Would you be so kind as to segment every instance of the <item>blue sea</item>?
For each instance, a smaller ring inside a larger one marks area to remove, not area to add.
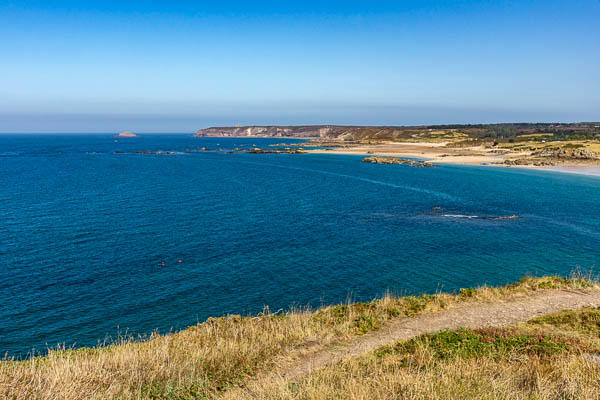
[[[0,135],[0,354],[21,357],[61,344],[68,346],[94,346],[120,333],[139,334],[179,330],[216,315],[259,313],[266,304],[273,310],[373,299],[389,291],[397,295],[448,291],[485,284],[497,285],[515,281],[527,275],[568,274],[577,267],[587,271],[600,261],[600,178],[544,171],[472,166],[441,166],[437,168],[413,168],[403,165],[362,164],[360,156],[321,154],[228,154],[226,150],[254,146],[264,148],[289,139],[198,138],[174,135],[146,135],[136,139],[117,139],[109,135]],[[133,154],[138,150],[168,151],[176,154]],[[200,147],[222,150],[207,152],[185,152]]]

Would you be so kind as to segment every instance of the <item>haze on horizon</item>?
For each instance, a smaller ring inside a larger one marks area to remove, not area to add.
[[[600,2],[596,0],[557,1],[553,0],[503,1],[452,0],[302,2],[214,2],[174,1],[160,5],[139,1],[58,1],[25,0],[0,3],[0,132],[113,132],[125,129],[140,132],[189,132],[212,125],[297,124],[407,125],[449,123],[600,121]]]

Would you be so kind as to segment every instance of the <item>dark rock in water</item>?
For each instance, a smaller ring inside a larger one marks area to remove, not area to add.
[[[184,152],[208,152],[217,151],[216,149],[212,149],[204,147],[200,147],[202,148],[189,149],[189,148],[184,149]]]
[[[170,151],[165,151],[161,150],[155,151],[146,150],[142,151],[140,150],[136,150],[138,151],[133,151],[133,154],[146,155],[176,155],[181,154],[176,152]]]
[[[247,149],[239,148],[234,149],[234,151],[238,151],[245,152],[251,154],[305,154],[306,152],[301,148],[293,149],[289,148],[281,149],[263,149],[256,147]]]
[[[425,167],[434,167],[437,166],[429,162],[422,161],[416,160],[412,160],[395,157],[372,156],[362,159],[362,162],[380,164],[406,164],[412,167],[422,168]]]
[[[403,159],[395,157],[388,157],[374,156],[370,156],[372,157],[367,157],[363,159],[362,158],[362,162],[379,164],[409,164],[415,161],[404,159]]]

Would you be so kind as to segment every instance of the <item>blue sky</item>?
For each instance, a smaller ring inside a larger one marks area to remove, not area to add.
[[[355,124],[400,125],[434,123],[600,120],[600,0],[542,1],[441,1],[239,2],[235,1],[207,2],[85,1],[18,1],[0,2],[0,132],[112,132],[126,129],[141,132],[186,132],[212,125],[259,124]]]

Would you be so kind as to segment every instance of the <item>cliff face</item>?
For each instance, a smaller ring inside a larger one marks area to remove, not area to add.
[[[326,137],[331,128],[327,126],[245,126],[243,127],[212,127],[198,130],[194,136],[199,137],[278,137],[301,138],[313,138]]]
[[[410,126],[351,126],[329,125],[279,126],[212,127],[198,130],[194,136],[201,137],[262,137],[301,138],[350,141],[371,139],[376,140],[391,140],[395,141],[418,138],[456,138],[455,132],[459,132],[461,136],[482,139],[488,138],[500,139],[517,138],[521,135],[530,135],[534,133],[542,133],[547,136],[563,140],[581,140],[582,135],[588,139],[596,139],[600,133],[600,125],[596,123],[579,123],[559,124],[541,123],[537,124],[519,123],[517,124],[436,125]],[[440,131],[446,132],[444,136],[440,136]]]
[[[276,137],[299,138],[309,138],[311,139],[320,138],[328,140],[358,140],[368,138],[375,138],[388,139],[399,137],[405,132],[402,128],[386,127],[366,127],[346,126],[324,125],[315,125],[311,126],[254,126],[232,127],[212,127],[198,130],[194,136],[199,137]]]

